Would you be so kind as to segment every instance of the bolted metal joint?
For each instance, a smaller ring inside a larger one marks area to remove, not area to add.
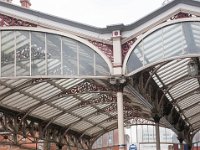
[[[127,78],[126,80],[125,76],[120,76],[122,77],[111,77],[109,80],[109,82],[113,87],[114,88],[118,91],[123,91],[123,89],[127,82]]]
[[[155,123],[159,123],[161,118],[159,115],[160,114],[155,114],[154,113],[153,118],[155,122]]]

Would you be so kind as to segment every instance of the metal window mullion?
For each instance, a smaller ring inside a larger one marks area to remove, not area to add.
[[[0,31],[0,46],[1,44],[0,49],[0,78],[2,73],[1,72],[1,68],[2,66],[1,65],[2,61],[1,63],[2,59],[1,57],[2,49],[2,40],[1,42],[2,38],[2,31]]]
[[[16,60],[17,62],[16,57],[16,31],[14,31],[14,43],[15,41],[14,50],[14,75],[16,78],[16,67],[17,69],[16,64]]]
[[[93,58],[94,64],[93,62],[94,66],[94,71],[93,69],[94,73],[94,77],[96,74],[96,57],[95,52],[93,52],[94,54],[94,60]]]
[[[47,41],[46,32],[45,34],[45,75],[47,75],[48,70],[48,66],[47,53]]]
[[[64,38],[60,37],[61,43],[61,75],[63,75],[63,39]]]
[[[77,75],[81,74],[80,73],[80,66],[79,65],[80,61],[79,58],[80,60],[79,55],[79,49],[78,42],[76,42],[77,54]]]
[[[29,73],[30,77],[32,75],[32,71],[31,68],[32,70],[32,65],[30,64],[32,64],[31,60],[32,54],[31,55],[32,49],[32,44],[31,46],[32,42],[31,44],[32,37],[31,36],[31,32],[29,30],[29,46],[30,44],[29,51],[29,55],[30,59],[29,57],[30,63],[29,61],[30,65],[29,63],[30,71],[29,69],[30,72]]]
[[[147,125],[147,129],[148,141],[149,143],[149,135],[150,137],[149,130],[149,125]]]
[[[143,63],[143,67],[145,65],[145,61],[144,50],[144,39],[142,39],[142,53]]]

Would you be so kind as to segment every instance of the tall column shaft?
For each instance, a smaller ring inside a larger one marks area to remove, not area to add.
[[[123,111],[123,93],[121,92],[117,92],[117,104],[118,120],[118,134],[119,146],[119,150],[125,150],[125,146],[124,133],[124,126]]]
[[[180,150],[184,150],[184,148],[183,145],[184,147],[183,143],[180,143]]]
[[[157,122],[155,123],[156,133],[156,150],[160,150],[160,133],[159,126],[159,122]]]

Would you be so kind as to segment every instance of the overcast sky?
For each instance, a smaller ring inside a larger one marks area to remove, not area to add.
[[[119,23],[128,24],[132,23],[141,18],[149,13],[154,11],[160,7],[161,7],[164,0],[30,0],[32,4],[31,9],[32,9],[53,15],[61,17],[67,19],[82,23],[98,27],[106,27],[106,25],[119,24]],[[14,3],[19,5],[19,0],[13,0],[13,4]]]

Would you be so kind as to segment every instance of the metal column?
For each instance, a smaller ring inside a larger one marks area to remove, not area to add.
[[[117,104],[118,120],[118,132],[119,146],[119,150],[125,150],[125,146],[124,133],[124,126],[123,111],[123,95],[122,91],[118,92],[117,93]]]
[[[156,150],[160,150],[160,133],[159,126],[160,118],[161,118],[158,113],[155,113],[153,112],[152,116],[154,120],[155,124],[156,139]]]
[[[155,123],[156,133],[156,150],[160,150],[160,133],[159,126],[159,122],[157,122]]]

